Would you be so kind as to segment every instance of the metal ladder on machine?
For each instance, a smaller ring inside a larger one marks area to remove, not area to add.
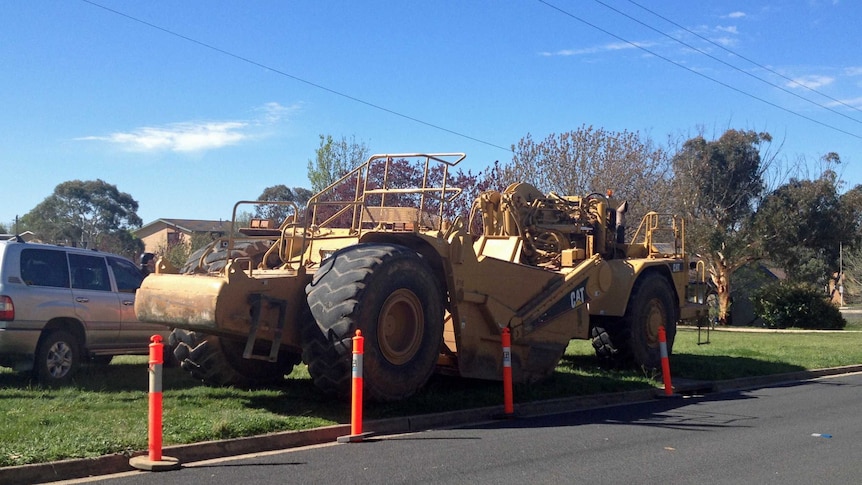
[[[709,291],[709,285],[706,278],[706,268],[704,262],[701,260],[696,262],[696,293],[695,297],[698,303],[706,306],[706,315],[697,319],[698,337],[698,345],[703,345],[710,344],[710,331],[714,324],[710,311],[712,307],[710,303],[710,298],[718,298],[715,293]],[[704,341],[702,333],[705,327],[705,339]]]

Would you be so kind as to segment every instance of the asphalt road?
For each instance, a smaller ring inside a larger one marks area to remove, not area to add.
[[[704,397],[673,398],[549,416],[489,422],[461,428],[373,438],[362,443],[333,444],[186,464],[180,470],[164,472],[132,472],[94,479],[68,482],[124,485],[149,484],[253,483],[258,484],[310,483],[389,483],[493,483],[497,484],[554,483],[662,483],[850,484],[862,481],[862,421],[859,416],[862,399],[862,374],[853,374],[751,390],[712,394]]]

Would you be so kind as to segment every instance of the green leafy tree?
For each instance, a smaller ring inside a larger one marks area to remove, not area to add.
[[[862,208],[859,204],[862,187],[857,187],[843,195],[838,194],[842,184],[834,170],[829,167],[815,180],[792,179],[766,196],[758,209],[755,224],[766,255],[772,262],[785,270],[789,279],[793,281],[825,286],[828,275],[838,270],[841,246],[851,250],[858,245]],[[828,154],[834,164],[838,162],[837,154]]]
[[[37,238],[47,242],[60,243],[95,248],[135,257],[143,248],[142,242],[131,234],[132,230],[141,227],[142,221],[137,214],[138,202],[127,193],[119,191],[116,186],[98,179],[94,181],[85,181],[75,180],[62,183],[55,187],[54,192],[21,218],[22,225],[35,233]]]
[[[289,188],[282,184],[268,187],[258,196],[257,200],[279,202],[295,202],[299,209],[303,208],[313,194],[309,189],[299,187]],[[271,219],[280,223],[293,213],[289,205],[281,205],[273,204],[271,205],[261,205],[255,206],[254,213],[254,218]]]
[[[862,242],[858,238],[862,237],[862,185],[858,185],[841,195],[842,208],[843,212],[842,219],[845,223],[852,221],[857,229],[854,236],[858,239],[854,240],[855,246],[842,241],[839,247],[839,265],[836,267],[844,273],[844,302],[858,302],[862,295]]]
[[[678,207],[676,211],[685,216],[688,247],[700,252],[717,290],[719,322],[727,324],[730,302],[730,278],[734,271],[759,257],[761,248],[756,232],[752,230],[752,223],[757,205],[766,190],[765,175],[774,158],[768,151],[772,139],[769,134],[729,129],[717,140],[709,141],[700,135],[686,141],[672,159],[674,174],[674,200]]]
[[[188,261],[190,255],[199,249],[212,243],[215,239],[211,233],[193,233],[189,238],[182,234],[175,242],[165,247],[159,247],[156,252],[157,256],[161,256],[168,260],[175,268],[179,269],[184,267]]]
[[[320,146],[316,150],[316,158],[308,161],[308,177],[311,184],[311,190],[316,193],[321,191],[333,183],[346,173],[363,162],[369,157],[370,151],[365,142],[357,142],[353,136],[348,140],[345,136],[336,141],[329,135],[320,134]]]
[[[842,256],[841,267],[844,273],[843,288],[844,290],[843,297],[845,304],[858,302],[862,293],[862,249],[858,248],[853,250],[843,252]]]

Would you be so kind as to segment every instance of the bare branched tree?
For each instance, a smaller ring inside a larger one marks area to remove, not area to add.
[[[511,163],[502,167],[501,171],[505,184],[517,182],[529,182],[543,192],[555,192],[561,195],[586,195],[592,192],[606,193],[610,189],[617,199],[628,200],[630,208],[630,219],[635,225],[647,211],[665,212],[671,205],[668,196],[670,184],[670,159],[667,149],[657,146],[650,138],[637,132],[614,132],[590,126],[582,126],[576,130],[560,134],[551,134],[538,143],[528,134],[513,147],[514,156]]]

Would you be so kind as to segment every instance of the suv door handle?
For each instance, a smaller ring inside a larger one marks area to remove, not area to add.
[[[76,297],[75,300],[80,303],[85,303],[89,302],[89,299],[84,297]]]
[[[123,300],[122,303],[125,306],[133,306],[134,304],[134,300]]]

